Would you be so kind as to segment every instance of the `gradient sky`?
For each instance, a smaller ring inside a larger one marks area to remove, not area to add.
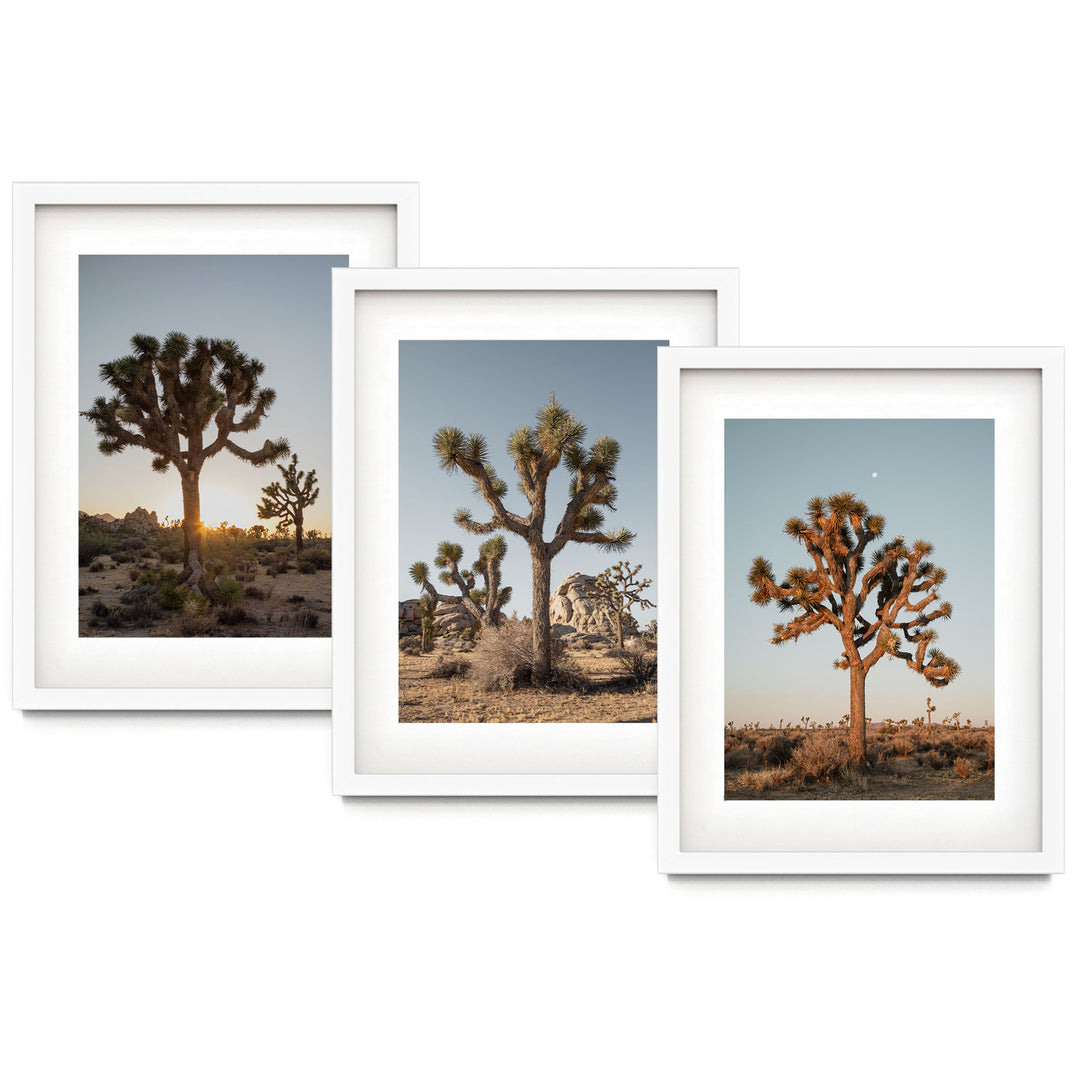
[[[831,667],[843,652],[839,635],[828,625],[796,643],[771,645],[772,624],[789,620],[773,603],[765,609],[752,604],[746,576],[756,555],[770,559],[779,581],[790,567],[812,565],[806,550],[782,532],[786,519],[803,515],[810,497],[852,490],[886,520],[885,541],[901,534],[910,542],[923,538],[935,544],[930,559],[949,573],[939,594],[954,605],[953,618],[933,623],[940,635],[935,645],[962,665],[961,677],[945,688],[933,687],[899,660],[882,659],[866,677],[866,711],[875,721],[919,716],[929,695],[936,706],[935,722],[957,711],[977,725],[994,721],[994,424],[990,419],[870,420],[729,419],[725,421],[725,665],[727,721],[772,724],[782,718],[791,723],[805,714],[822,723],[836,720],[849,711],[849,674]]]
[[[242,351],[266,364],[262,383],[277,390],[277,400],[258,429],[236,439],[247,448],[260,447],[265,439],[287,436],[303,470],[316,469],[321,493],[317,502],[305,511],[305,527],[331,531],[331,426],[330,269],[348,264],[347,255],[194,256],[82,255],[79,262],[79,409],[87,409],[95,397],[110,394],[99,378],[98,365],[130,353],[130,337],[141,332],[162,339],[170,332],[235,340]],[[182,517],[180,482],[175,468],[160,476],[150,471],[151,454],[134,447],[108,459],[97,451],[97,436],[88,420],[79,417],[80,509],[90,513],[110,512],[118,517],[140,505],[163,516]],[[255,508],[261,497],[261,488],[281,476],[272,464],[258,469],[223,452],[205,462],[201,482],[201,512],[208,527],[225,520],[243,527],[258,523]]]
[[[400,478],[399,597],[416,598],[419,592],[408,576],[408,566],[420,559],[432,566],[438,542],[450,539],[463,545],[466,564],[472,564],[482,538],[470,535],[453,523],[453,511],[467,505],[478,521],[491,518],[486,504],[473,492],[473,481],[460,472],[449,475],[440,469],[432,448],[432,436],[441,426],[454,426],[486,437],[494,469],[511,487],[505,503],[510,511],[524,513],[528,504],[516,488],[516,473],[505,450],[507,437],[519,426],[534,423],[537,410],[549,401],[551,393],[587,426],[586,445],[604,434],[618,438],[622,451],[616,473],[617,509],[606,514],[605,528],[625,526],[637,534],[634,543],[621,555],[590,545],[570,543],[552,562],[552,588],[573,572],[596,573],[622,559],[643,565],[642,576],[656,579],[656,347],[667,342],[577,341],[408,341],[400,343]],[[507,612],[531,613],[531,569],[527,547],[521,538],[507,534],[509,550],[503,565],[503,583],[515,590]],[[562,466],[549,480],[546,538],[550,540],[568,499],[569,472]],[[655,602],[655,586],[645,594]]]

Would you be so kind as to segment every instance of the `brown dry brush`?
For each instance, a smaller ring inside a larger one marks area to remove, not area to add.
[[[766,790],[770,788],[808,786],[836,782],[865,788],[865,768],[876,774],[900,776],[912,766],[937,771],[949,771],[961,780],[994,770],[994,728],[971,728],[930,734],[898,728],[893,734],[880,728],[869,731],[865,762],[856,762],[850,755],[845,728],[737,729],[729,725],[725,733],[725,774],[737,789]]]

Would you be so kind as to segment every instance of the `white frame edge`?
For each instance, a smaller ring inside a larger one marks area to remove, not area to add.
[[[1060,348],[947,348],[948,362],[931,360],[914,347],[878,348],[660,348],[658,361],[659,519],[677,524],[661,528],[658,536],[659,604],[666,614],[659,648],[658,798],[658,872],[665,874],[816,874],[1046,874],[1064,872],[1064,600],[1050,584],[1064,570],[1064,350]],[[679,773],[679,553],[678,549],[680,428],[679,419],[680,382],[683,370],[755,368],[841,369],[944,368],[962,369],[1033,369],[1041,372],[1042,525],[1042,781],[1041,850],[1028,852],[759,852],[684,851],[680,844]]]
[[[33,415],[35,380],[35,218],[39,205],[392,205],[396,207],[398,265],[413,267],[419,263],[419,185],[415,183],[255,183],[79,183],[17,182],[12,185],[12,400],[30,401],[26,415]],[[12,707],[23,710],[161,710],[163,692],[169,693],[167,710],[329,710],[331,701],[330,690],[131,689],[106,687],[37,687],[35,679],[35,521],[32,513],[28,528],[13,530],[12,609],[25,612],[30,622],[24,630],[13,633]],[[16,423],[12,424],[13,473],[12,507],[35,506],[34,442],[15,457]]]
[[[734,288],[736,312],[738,308],[738,271],[734,269],[453,269],[364,269],[334,269],[332,342],[334,391],[335,488],[355,492],[355,445],[351,413],[355,389],[354,297],[357,291],[385,291],[450,290],[471,291],[696,290],[716,292],[718,303],[722,290]],[[333,668],[336,673],[332,720],[332,792],[339,796],[520,796],[656,797],[657,776],[649,774],[366,774],[354,772],[356,677],[341,682],[340,672],[352,668],[355,629],[351,614],[344,629],[338,619],[333,638]],[[342,499],[335,497],[333,507],[333,531],[351,551],[353,542],[352,504],[345,513]],[[334,594],[355,594],[355,560],[348,557],[335,566]]]

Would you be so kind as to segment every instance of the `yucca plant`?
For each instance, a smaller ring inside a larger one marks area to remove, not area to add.
[[[552,650],[550,618],[551,562],[571,542],[597,545],[608,551],[623,551],[635,537],[626,527],[603,532],[604,510],[614,510],[616,497],[615,470],[621,451],[617,440],[607,436],[596,439],[590,448],[585,449],[586,426],[552,396],[550,402],[537,412],[535,425],[523,425],[508,437],[507,448],[518,476],[517,490],[526,500],[529,509],[519,514],[508,509],[505,500],[510,489],[491,466],[485,437],[478,434],[465,435],[458,427],[441,427],[433,437],[434,452],[441,467],[450,474],[460,470],[474,480],[474,492],[491,510],[490,520],[476,521],[467,507],[457,510],[454,520],[470,534],[487,535],[503,530],[524,540],[530,549],[532,576],[533,683],[544,684],[551,680]],[[544,538],[549,477],[563,464],[571,472],[568,501],[550,539]]]
[[[230,575],[220,574],[215,581],[214,596],[215,601],[224,608],[238,607],[243,597],[243,585]]]
[[[96,397],[91,408],[79,414],[91,421],[99,437],[98,449],[106,457],[136,446],[152,454],[151,469],[163,473],[174,467],[180,473],[183,501],[183,535],[186,584],[199,592],[206,552],[198,487],[205,462],[223,450],[256,466],[279,460],[290,451],[287,440],[266,440],[259,450],[247,450],[233,441],[233,435],[249,433],[259,427],[276,398],[275,390],[259,386],[265,365],[240,351],[235,341],[202,337],[191,340],[182,333],[172,332],[161,342],[152,336],[137,334],[131,338],[132,353],[99,365],[100,378],[113,390],[113,397]]]
[[[837,631],[845,649],[833,667],[850,672],[849,755],[856,764],[866,760],[865,680],[868,672],[884,657],[900,659],[934,686],[945,687],[962,673],[959,663],[931,645],[938,635],[929,623],[952,616],[951,604],[939,601],[939,589],[946,579],[946,571],[928,560],[934,545],[921,539],[909,546],[901,535],[873,550],[866,568],[866,547],[884,534],[885,518],[869,513],[866,504],[849,491],[808,501],[806,518],[791,517],[783,531],[806,549],[814,565],[791,568],[778,584],[769,559],[756,557],[746,579],[754,590],[750,599],[763,608],[774,602],[783,613],[800,612],[788,622],[774,624],[772,642],[780,646],[829,625]],[[901,648],[901,634],[909,649]]]
[[[460,564],[463,554],[462,545],[447,541],[440,543],[435,558],[435,565],[443,570],[438,579],[445,585],[457,587],[459,595],[455,596],[439,593],[430,579],[429,565],[422,561],[414,562],[409,571],[411,578],[436,605],[441,602],[461,602],[481,626],[495,626],[501,621],[503,608],[512,596],[512,589],[501,585],[501,564],[507,552],[507,542],[500,533],[484,541],[480,546],[478,556],[471,568],[461,569]],[[478,577],[484,584],[477,589]]]

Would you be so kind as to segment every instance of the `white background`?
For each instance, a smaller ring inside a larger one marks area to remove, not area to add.
[[[281,716],[25,716],[0,716],[0,1067],[10,1076],[564,1076],[824,1073],[1035,1075],[1074,1070],[1079,868],[1056,879],[666,879],[655,874],[655,813],[649,802],[335,801],[330,795],[330,719]],[[744,344],[1080,344],[1073,4],[1065,3],[687,3],[309,3],[293,9],[193,0],[181,7],[102,2],[14,6],[4,18],[2,180],[420,180],[423,265],[740,265]],[[9,340],[8,260],[2,259],[3,340]],[[1068,856],[1080,837],[1074,798],[1069,807]],[[8,664],[10,623],[2,619],[0,653]]]

